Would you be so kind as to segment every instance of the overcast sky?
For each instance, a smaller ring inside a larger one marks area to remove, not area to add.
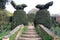
[[[19,4],[23,4],[23,3],[29,6],[25,8],[25,11],[28,13],[31,9],[36,8],[34,7],[38,4],[46,4],[48,2],[53,1],[54,2],[53,6],[52,6],[47,10],[49,10],[51,14],[59,14],[60,12],[60,0],[12,0],[18,5]],[[6,7],[7,10],[11,12],[14,12],[16,10],[10,5],[12,4],[7,4]]]

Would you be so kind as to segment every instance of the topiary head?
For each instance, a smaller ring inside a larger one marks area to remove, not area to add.
[[[44,9],[48,9],[49,7],[53,5],[53,1],[49,2],[44,5],[39,5],[41,4],[36,5],[36,9],[37,8],[41,10]]]
[[[28,6],[25,4],[20,5],[25,8],[26,7]]]
[[[20,5],[24,8],[23,9],[28,6],[25,4]]]
[[[14,8],[17,10],[22,10],[24,8],[20,5],[18,5]]]
[[[36,4],[36,8],[40,9],[44,9],[44,5],[42,5],[38,4],[37,6]]]
[[[24,10],[25,6],[26,7],[28,6],[25,4],[17,5],[13,2],[15,1],[11,1],[12,6],[17,10]]]
[[[24,10],[25,6],[26,7],[28,6],[25,4],[20,4],[22,5],[17,5],[16,8],[16,10],[22,10],[20,9]]]

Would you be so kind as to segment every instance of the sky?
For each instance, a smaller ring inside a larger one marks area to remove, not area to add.
[[[19,5],[23,4],[27,4],[25,5],[29,6],[24,9],[26,12],[27,14],[31,9],[36,8],[34,7],[38,4],[46,4],[48,2],[53,1],[53,5],[51,7],[50,6],[48,10],[49,10],[51,15],[54,14],[59,14],[60,12],[60,0],[13,0],[16,4],[17,5],[21,4]],[[7,10],[13,13],[15,10],[10,3],[8,4],[6,4],[6,10]]]

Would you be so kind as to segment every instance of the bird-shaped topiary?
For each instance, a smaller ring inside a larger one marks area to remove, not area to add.
[[[36,15],[34,20],[34,24],[36,27],[37,24],[41,24],[47,27],[48,28],[52,27],[51,26],[51,19],[49,11],[46,9],[50,8],[48,7],[53,5],[53,1],[49,2],[44,5],[39,5],[41,4],[36,5],[36,9],[37,8],[40,10],[36,12]]]
[[[52,1],[50,2],[49,2],[44,5],[39,5],[41,4],[36,5],[36,9],[37,8],[41,10],[44,9],[48,9],[50,5],[51,7],[53,5],[53,1]]]
[[[17,5],[13,2],[15,1],[11,1],[12,6],[17,10],[20,10],[25,8],[26,7],[28,6],[25,4]]]
[[[12,25],[11,29],[13,29],[17,26],[21,24],[27,25],[25,24],[27,24],[27,20],[26,13],[24,10],[25,6],[26,7],[28,6],[25,4],[17,5],[12,1],[11,3],[14,8],[17,10],[15,11],[14,12],[12,19]]]

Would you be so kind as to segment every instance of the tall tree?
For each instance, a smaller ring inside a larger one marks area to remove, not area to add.
[[[33,22],[34,18],[35,18],[35,14],[33,13],[29,13],[27,14],[28,20],[29,22]]]
[[[5,9],[5,6],[8,1],[9,0],[0,0],[0,7],[1,9]]]

